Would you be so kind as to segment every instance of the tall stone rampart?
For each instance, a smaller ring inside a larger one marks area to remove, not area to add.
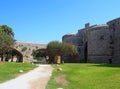
[[[112,51],[110,47],[111,37],[111,31],[109,30],[109,26],[105,24],[103,25],[97,25],[88,29],[88,35],[87,33],[88,39],[87,43],[88,41],[88,62],[95,62],[98,63],[96,62],[100,63],[99,62],[103,63],[101,62],[105,63],[109,63],[109,59],[111,59],[112,53]]]
[[[114,62],[113,60],[114,63],[119,63],[120,65],[120,18],[118,18],[113,20],[112,20],[107,23],[110,27],[112,30],[113,28],[113,33],[114,41],[113,39],[114,44],[113,51],[114,49],[113,56],[114,54],[113,58]]]
[[[76,34],[67,34],[62,37],[62,41],[65,42],[71,43],[77,47],[78,49],[79,54],[79,58],[77,58],[78,62],[80,59],[80,61],[84,61],[84,53],[83,40],[83,31],[82,30],[78,30],[78,33]],[[68,60],[69,60],[69,59],[68,58]]]
[[[78,32],[74,37],[64,36],[64,40],[62,40],[70,43],[73,43],[74,45],[79,46],[80,50],[79,55],[83,54],[81,55],[83,56],[79,56],[80,62],[82,58],[83,60],[84,58],[85,62],[102,63],[119,63],[120,65],[120,18],[118,18],[113,20],[112,20],[108,22],[107,23],[107,24],[96,25],[90,26],[89,23],[85,24],[85,28],[78,30]]]

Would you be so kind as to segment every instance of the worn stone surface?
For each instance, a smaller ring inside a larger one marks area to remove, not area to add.
[[[113,51],[114,49],[113,54],[113,62],[115,63],[119,63],[120,65],[120,18],[118,18],[113,20],[112,20],[107,23],[110,27],[112,30],[113,28],[113,35],[114,39],[113,37],[114,41],[112,42],[114,42],[113,46],[114,45]]]
[[[80,54],[79,58],[80,62],[84,61],[86,60],[87,62],[102,63],[111,63],[112,60],[112,63],[116,63],[120,64],[120,18],[119,18],[112,20],[106,23],[107,24],[96,25],[90,26],[89,23],[85,24],[85,28],[81,29],[80,28],[76,34],[67,34],[62,37],[62,41],[63,41],[67,42],[72,43],[78,47],[79,51],[79,56]]]
[[[45,44],[34,43],[22,42],[16,42],[14,46],[14,49],[20,53],[23,57],[22,60],[23,58],[23,62],[29,62],[33,61],[33,57],[32,54],[33,50],[44,49],[45,49],[47,45]],[[15,61],[15,58],[14,59]]]
[[[99,26],[91,28],[88,30],[88,36],[87,34],[88,38],[88,41],[87,39],[88,45],[88,53],[87,51],[88,55],[88,61],[90,62],[97,62],[97,61],[102,62],[102,58],[103,59],[109,59],[110,58],[112,54],[111,55],[112,51],[110,47],[110,42],[111,38],[110,40],[111,34],[109,30],[109,26],[107,25],[102,26],[104,25],[100,26]],[[103,60],[103,62],[107,62],[104,60]],[[96,61],[95,60],[92,59],[96,59]],[[101,61],[99,61],[100,59]]]

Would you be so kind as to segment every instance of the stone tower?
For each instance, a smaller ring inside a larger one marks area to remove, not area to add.
[[[90,26],[89,23],[85,24],[85,28],[78,30],[78,33],[77,33],[73,35],[64,35],[63,37],[63,41],[70,42],[68,43],[73,43],[74,45],[78,47],[79,51],[79,56],[80,54],[79,58],[80,62],[84,62],[101,63],[111,63],[120,64],[120,18],[119,18],[112,20],[108,22],[107,23],[107,24],[96,25]]]
[[[108,25],[107,24],[103,24],[101,25],[96,25],[94,26],[89,28],[87,36],[88,36],[88,42],[87,40],[88,44],[88,57],[87,62],[103,63],[109,63],[109,61],[112,57],[112,51],[110,47],[111,33],[111,32]]]
[[[120,18],[118,18],[113,20],[112,20],[107,23],[112,30],[113,28],[113,63],[117,63],[120,64]]]

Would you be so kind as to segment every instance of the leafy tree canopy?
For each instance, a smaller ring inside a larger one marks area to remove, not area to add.
[[[15,40],[14,39],[14,33],[11,28],[6,25],[2,25],[1,27],[0,25],[0,51],[1,59],[3,59],[3,55],[11,50],[11,48],[14,44]]]
[[[76,55],[78,52],[76,46],[73,45],[69,43],[64,42],[52,41],[49,43],[48,42],[47,49],[46,50],[48,55],[53,57],[57,55],[61,56],[68,55]]]

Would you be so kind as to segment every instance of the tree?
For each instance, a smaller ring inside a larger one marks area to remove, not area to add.
[[[38,50],[33,50],[31,55],[32,55],[35,60],[38,60],[35,62],[45,63],[48,61],[44,58],[46,58],[46,53],[45,49],[36,49]]]
[[[0,51],[1,61],[3,61],[3,57],[6,57],[4,56],[8,57],[9,52],[11,49],[15,41],[14,38],[14,32],[13,34],[11,27],[10,29],[7,25],[4,25],[0,26]]]
[[[60,50],[60,45],[58,41],[50,41],[52,42],[48,43],[47,47],[46,52],[49,57],[49,63],[53,63],[54,61],[54,57],[59,54]]]
[[[64,61],[62,57],[66,55],[75,55],[79,52],[77,52],[77,48],[73,45],[69,43],[63,42],[53,41],[49,43],[48,43],[46,51],[48,52],[46,53],[50,56],[50,60],[49,58],[50,63],[54,62],[54,57],[57,55],[61,56],[61,63]]]
[[[60,43],[57,41],[53,41],[49,43],[48,42],[47,49],[47,54],[51,56],[56,56],[54,55],[59,54],[60,50]]]
[[[8,35],[13,38],[14,36],[14,32],[13,32],[11,27],[10,29],[10,27],[6,25],[4,25],[0,26],[0,27],[2,30],[4,32]]]
[[[39,50],[34,50],[32,51],[32,55],[34,59],[39,59],[41,57],[45,57],[46,56],[45,49],[37,49]]]

